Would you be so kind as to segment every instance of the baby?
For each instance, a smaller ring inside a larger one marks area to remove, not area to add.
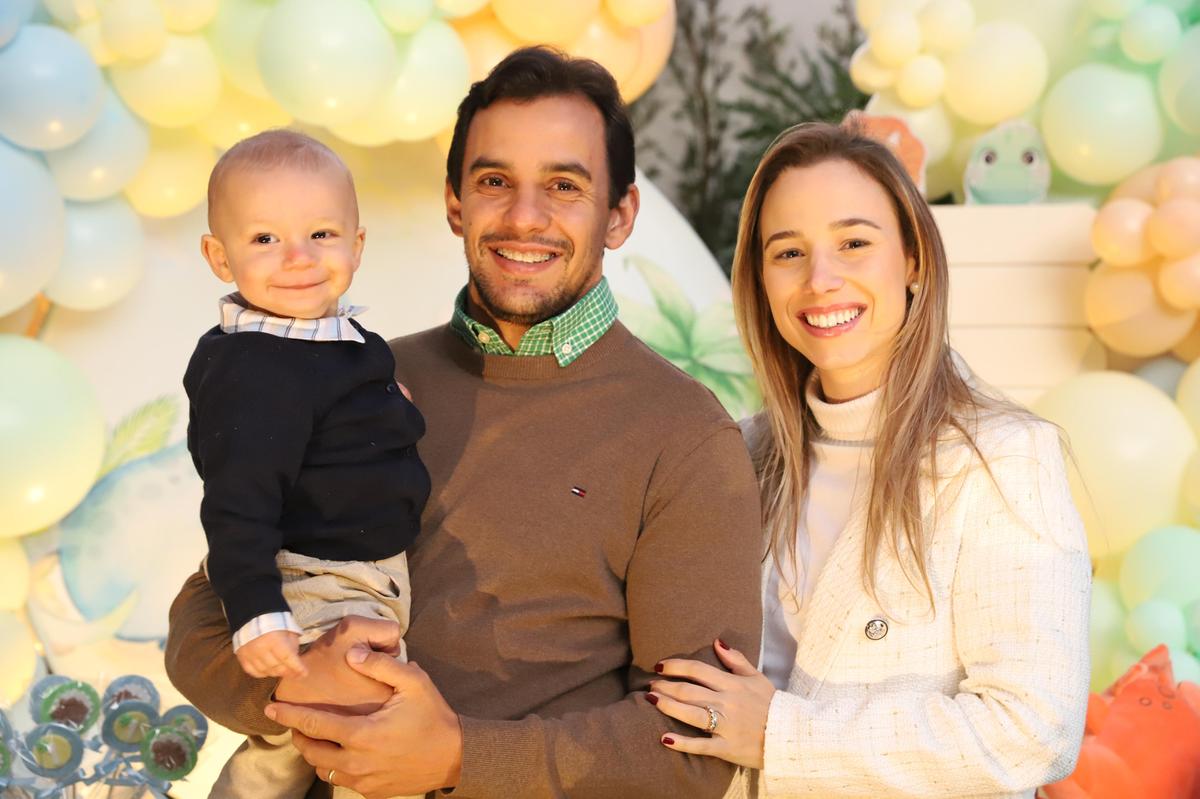
[[[414,447],[424,431],[424,419],[394,379],[394,360],[387,344],[352,318],[358,309],[338,307],[359,265],[364,242],[352,177],[343,162],[326,146],[300,133],[274,129],[239,142],[222,156],[211,174],[208,192],[209,234],[203,235],[200,248],[215,276],[239,289],[220,300],[220,324],[201,336],[183,379],[190,402],[188,446],[205,487],[200,514],[210,548],[204,568],[225,609],[237,658],[247,673],[258,678],[305,675],[298,649],[350,614],[390,619],[407,629],[410,598],[405,551],[415,537],[431,483]],[[249,740],[228,763],[210,794],[217,797],[302,797],[315,776],[285,737]]]

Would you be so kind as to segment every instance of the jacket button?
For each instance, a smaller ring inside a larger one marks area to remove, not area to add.
[[[883,619],[873,619],[866,624],[865,633],[868,639],[873,640],[879,640],[885,637],[888,631],[888,625]]]
[[[386,389],[388,393],[394,394],[399,392],[399,386],[394,382],[388,384]]]

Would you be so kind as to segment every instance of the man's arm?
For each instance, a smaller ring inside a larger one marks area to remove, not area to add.
[[[255,679],[245,674],[233,653],[231,637],[219,599],[202,571],[189,576],[170,608],[165,658],[166,671],[173,685],[204,714],[221,725],[247,735],[267,735],[283,733],[287,728],[269,721],[262,712],[274,693],[281,700],[318,707],[337,707],[340,712],[367,713],[379,707],[392,693],[390,688],[345,667],[345,653],[355,645],[389,652],[399,640],[399,627],[387,620],[359,618],[339,624],[305,649],[301,656],[309,675],[302,679]]]
[[[231,636],[221,603],[202,571],[198,571],[186,580],[169,611],[169,628],[164,658],[167,674],[173,685],[204,714],[215,722],[243,734],[269,735],[283,733],[286,729],[268,720],[262,712],[277,684],[277,679],[256,679],[248,676],[242,669],[233,652]]]
[[[759,564],[761,547],[757,487],[738,428],[729,423],[699,442],[683,443],[664,455],[651,482],[641,535],[626,576],[629,631],[633,659],[627,675],[628,695],[621,701],[552,719],[531,716],[514,722],[455,717],[431,682],[414,666],[389,665],[376,657],[357,667],[396,686],[397,693],[380,712],[356,720],[279,705],[272,708],[275,718],[297,729],[296,747],[322,773],[335,769],[340,783],[371,797],[413,793],[448,786],[444,780],[458,770],[454,796],[475,799],[522,797],[722,797],[733,775],[733,767],[720,760],[674,753],[660,744],[661,735],[684,728],[647,704],[644,693],[659,659],[684,656],[716,664],[711,645],[716,636],[745,651],[757,652],[761,625]]]

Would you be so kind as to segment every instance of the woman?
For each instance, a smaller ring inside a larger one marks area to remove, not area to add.
[[[752,180],[742,212],[732,281],[737,320],[764,396],[764,411],[744,424],[760,480],[765,523],[763,672],[718,640],[714,648],[728,671],[685,660],[664,660],[647,697],[660,711],[712,735],[664,736],[662,744],[680,752],[716,756],[762,773],[739,788],[773,796],[1032,796],[1035,788],[1071,773],[1079,749],[1087,700],[1090,565],[1082,525],[1072,503],[1056,428],[981,387],[947,346],[948,266],[937,228],[919,191],[884,146],[843,128],[807,123],[784,132],[767,151]]]

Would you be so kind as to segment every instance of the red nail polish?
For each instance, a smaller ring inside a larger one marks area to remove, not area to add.
[[[646,698],[649,703],[653,705],[657,705],[659,700],[657,696],[651,693],[647,693]]]
[[[655,664],[654,669],[656,673],[662,673],[664,668],[663,664],[660,662]]]
[[[725,643],[722,639],[718,638],[717,641],[720,647],[726,650],[730,650],[729,645]]]
[[[661,739],[662,743],[669,746],[675,743],[674,739],[668,736],[665,736]]]

